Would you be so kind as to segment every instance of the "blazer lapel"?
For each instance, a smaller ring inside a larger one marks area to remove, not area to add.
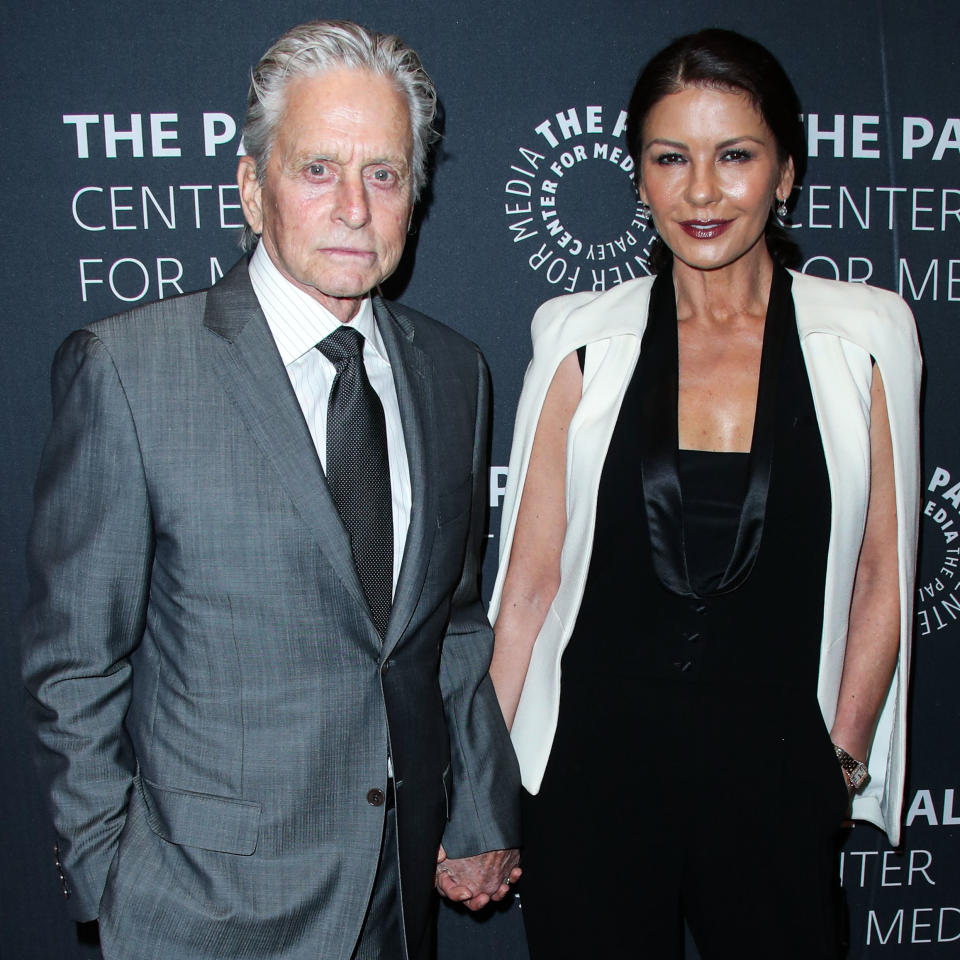
[[[381,298],[375,296],[373,304],[376,319],[391,365],[401,418],[411,482],[411,515],[391,615],[383,644],[384,656],[394,646],[407,628],[421,593],[436,527],[437,505],[436,479],[439,467],[434,462],[434,445],[427,444],[427,437],[437,437],[432,389],[433,380],[430,358],[415,344],[413,327],[400,312],[393,312]]]
[[[305,523],[312,531],[340,580],[364,609],[368,608],[354,565],[348,537],[331,498],[313,442],[267,323],[249,281],[246,260],[241,260],[208,294],[204,324],[216,336],[211,338],[214,367],[224,389],[238,409],[260,449],[275,469],[280,480]]]

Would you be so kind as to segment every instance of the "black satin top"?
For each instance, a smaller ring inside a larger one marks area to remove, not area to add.
[[[691,579],[683,546],[682,525],[683,509],[677,461],[678,437],[678,342],[675,294],[671,270],[659,274],[652,288],[648,321],[634,378],[639,382],[639,440],[646,510],[654,562],[659,578],[669,590],[687,597],[728,592],[742,584],[753,568],[763,531],[774,442],[777,397],[784,344],[791,327],[796,330],[789,273],[778,266],[773,272],[761,356],[757,403],[749,461],[747,483],[736,541],[725,573],[712,589]]]
[[[809,697],[816,690],[822,625],[825,569],[830,526],[830,490],[823,449],[793,311],[790,274],[776,267],[771,288],[761,359],[757,407],[750,453],[731,460],[712,484],[709,469],[682,469],[677,438],[678,355],[675,298],[671,273],[660,274],[654,284],[640,359],[626,391],[602,471],[591,564],[575,630],[563,658],[562,702],[578,701],[598,717],[611,706],[610,678],[649,679],[787,685]]]
[[[680,449],[678,453],[678,472],[683,508],[682,527],[683,551],[692,581],[701,584],[704,593],[714,592],[722,581],[735,547],[748,474],[749,453],[721,452]]]

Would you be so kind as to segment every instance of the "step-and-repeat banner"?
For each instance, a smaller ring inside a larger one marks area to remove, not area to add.
[[[3,231],[3,416],[0,693],[4,742],[0,797],[0,954],[13,960],[67,960],[95,956],[66,917],[51,852],[52,834],[34,777],[17,668],[16,619],[24,597],[23,552],[38,454],[49,422],[48,368],[55,347],[70,330],[104,315],[210,284],[237,259],[241,214],[234,174],[249,69],[270,42],[292,24],[321,15],[353,18],[377,30],[399,33],[420,52],[441,93],[444,137],[431,192],[390,293],[454,326],[479,343],[489,360],[496,394],[486,585],[490,589],[514,407],[529,354],[529,321],[539,302],[565,292],[607,289],[641,273],[649,235],[638,220],[624,140],[624,109],[639,66],[672,37],[705,26],[726,26],[754,36],[778,54],[800,93],[808,139],[809,170],[793,217],[807,272],[898,290],[915,311],[926,361],[922,553],[918,583],[910,761],[903,845],[895,850],[869,825],[851,829],[841,863],[854,958],[945,956],[960,947],[960,707],[960,424],[956,415],[960,362],[960,105],[957,95],[959,7],[938,1],[807,0],[806,4],[648,0],[550,0],[304,2],[300,0],[107,4],[38,0],[3,5]],[[513,904],[479,920],[447,910],[441,916],[442,958],[525,957],[518,908]],[[770,875],[791,870],[791,839],[764,836]]]

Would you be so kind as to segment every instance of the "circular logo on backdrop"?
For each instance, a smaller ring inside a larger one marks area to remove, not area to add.
[[[960,621],[960,471],[951,471],[942,466],[936,466],[929,477],[921,507],[923,544],[916,598],[917,635],[921,637],[955,627]]]
[[[506,234],[515,246],[519,262],[557,294],[585,290],[602,291],[632,278],[648,275],[648,246],[654,235],[642,217],[632,181],[634,165],[623,142],[627,111],[593,104],[564,109],[543,119],[529,133],[510,160],[504,190]]]

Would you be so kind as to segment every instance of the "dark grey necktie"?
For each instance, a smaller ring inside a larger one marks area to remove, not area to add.
[[[316,346],[337,370],[329,395],[326,436],[326,478],[338,511],[349,535],[355,565],[379,635],[384,636],[391,607],[393,578],[393,536],[392,505],[384,413],[381,402],[369,382],[363,362],[364,336],[351,327],[342,325]]]

